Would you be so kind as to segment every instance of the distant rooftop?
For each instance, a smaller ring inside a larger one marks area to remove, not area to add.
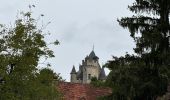
[[[75,74],[76,72],[75,67],[74,65],[70,74]]]
[[[60,83],[59,84],[59,91],[63,93],[64,97],[63,99],[66,100],[95,100],[98,98],[96,97],[110,95],[112,92],[111,88],[101,87],[95,87],[89,84],[73,83],[66,82],[62,82]]]
[[[92,50],[88,57],[94,59],[99,59],[96,55],[94,51],[95,50]]]

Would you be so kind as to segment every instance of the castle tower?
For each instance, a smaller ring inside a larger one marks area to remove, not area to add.
[[[99,75],[99,80],[101,80],[105,81],[106,79],[106,75],[104,69],[104,68],[103,66]]]
[[[93,49],[89,55],[85,57],[85,60],[82,60],[82,64],[80,65],[79,66],[79,70],[77,73],[74,66],[73,66],[72,70],[70,74],[71,74],[71,82],[78,83],[89,83],[91,82],[91,78],[94,77],[95,77],[100,80],[105,80],[106,78],[106,77],[105,73],[104,68],[101,68],[99,63],[99,59],[96,55]]]
[[[90,54],[88,54],[90,55],[86,57],[85,60],[84,64],[82,66],[84,67],[83,76],[83,83],[90,83],[91,82],[91,78],[94,77],[96,77],[98,79],[100,71],[100,66],[98,60],[99,58],[96,56],[94,51],[92,50]]]
[[[78,82],[77,81],[76,75],[77,77],[76,73],[77,75],[74,64],[72,70],[70,74],[71,74],[71,80],[70,81],[74,83]]]

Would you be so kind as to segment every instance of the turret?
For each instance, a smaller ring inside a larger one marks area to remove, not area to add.
[[[74,83],[78,82],[77,81],[77,77],[76,79],[77,74],[75,68],[74,64],[72,70],[70,74],[71,74],[71,80],[70,81]]]
[[[105,71],[103,66],[102,68],[99,75],[99,80],[101,80],[105,81],[106,80],[106,76]]]
[[[93,49],[89,55],[89,58],[94,60],[98,60],[99,59],[95,54],[94,50]]]
[[[94,51],[94,48],[90,53],[90,54],[86,56],[84,60],[82,60],[82,64],[80,65],[79,66],[79,70],[76,72],[74,65],[70,74],[71,76],[71,77],[70,81],[74,83],[89,83],[91,82],[91,78],[94,77],[95,77],[100,80],[104,80],[103,81],[107,78],[106,77],[105,73],[104,68],[101,68],[99,62],[99,57],[97,56],[96,55]]]

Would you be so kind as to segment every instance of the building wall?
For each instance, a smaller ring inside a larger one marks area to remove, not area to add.
[[[89,65],[93,66],[96,66],[97,68],[98,64],[98,61],[92,60],[87,60],[85,63],[85,64],[91,66]]]
[[[70,80],[71,79],[70,81],[74,83],[77,83],[78,82],[76,76],[76,74],[71,74]]]
[[[91,82],[91,78],[94,77],[98,78],[99,77],[99,73],[98,68],[93,66],[89,66],[88,68],[87,66],[87,72],[86,77],[87,75],[87,81],[85,82],[90,83]],[[89,76],[90,74],[90,78]]]
[[[84,66],[83,75],[83,83],[90,83],[91,82],[91,78],[94,77],[98,78],[99,76],[100,69],[100,65],[99,65],[98,61],[92,60],[86,60],[84,63],[83,68]]]
[[[87,66],[82,66],[84,67],[83,70],[83,80],[77,80],[77,76],[76,78],[77,75],[75,74],[71,74],[71,82],[78,83],[90,83],[91,82],[91,78],[94,77],[96,77],[98,79],[100,71],[100,66],[86,65]]]
[[[79,69],[78,74],[80,71],[81,70],[83,74],[83,79],[81,79],[83,80],[77,79],[77,75],[71,75],[71,82],[78,83],[90,83],[91,82],[91,78],[94,77],[96,77],[98,79],[99,78],[99,74],[101,70],[101,68],[99,64],[98,59],[93,59],[86,57],[85,60],[82,60],[82,65],[79,65],[82,67],[79,67]]]

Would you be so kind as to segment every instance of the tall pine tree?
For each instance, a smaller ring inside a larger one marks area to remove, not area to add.
[[[132,55],[128,55],[128,54],[123,57],[117,58],[119,57],[114,57],[114,59],[106,64],[106,67],[110,68],[111,72],[108,77],[106,83],[113,88],[113,94],[109,98],[120,100],[155,100],[159,95],[163,95],[167,90],[168,81],[170,76],[170,49],[169,45],[170,37],[169,39],[170,31],[169,19],[170,7],[170,0],[135,0],[132,6],[128,6],[129,10],[136,14],[131,17],[124,17],[119,20],[118,21],[121,26],[128,29],[130,32],[130,36],[135,40],[136,46],[134,49],[135,53],[137,53],[137,56]]]
[[[169,36],[170,28],[169,21],[170,5],[170,1],[168,0],[136,0],[135,3],[132,4],[134,5],[127,7],[133,12],[137,14],[132,17],[127,17],[123,18],[120,20],[118,20],[121,26],[125,28],[128,28],[130,32],[136,43],[136,45],[135,52],[143,57],[146,57],[147,60],[145,61],[147,66],[158,66],[163,64],[167,65],[169,63],[167,58],[169,54]]]

